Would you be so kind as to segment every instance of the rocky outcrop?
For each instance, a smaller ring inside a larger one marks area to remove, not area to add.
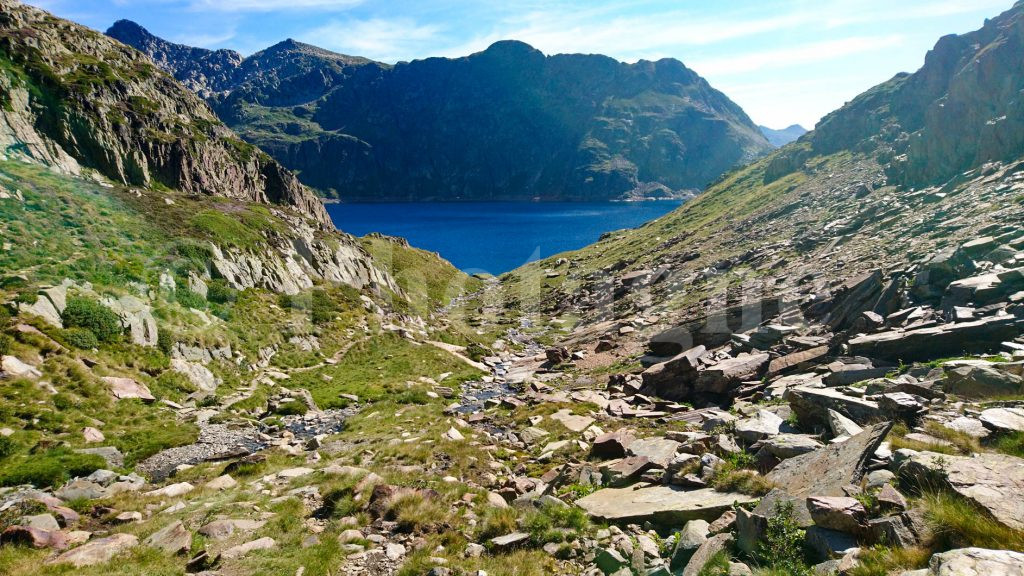
[[[1024,43],[1024,7],[1018,2],[1012,9],[987,21],[980,30],[962,35],[949,35],[940,39],[926,57],[923,67],[913,74],[901,74],[865,93],[819,122],[811,139],[816,151],[828,153],[844,149],[874,150],[888,163],[887,172],[892,178],[912,187],[941,182],[986,162],[1013,159],[1024,145],[1024,104],[1018,95],[1024,87],[1024,77],[1020,73],[1020,57]]]
[[[298,173],[306,184],[347,200],[495,200],[505,199],[586,200],[670,195],[704,187],[726,170],[768,151],[772,146],[739,107],[678,61],[669,59],[626,64],[598,55],[559,55],[548,57],[521,42],[501,41],[482,52],[458,59],[434,58],[391,66],[330,52],[289,40],[244,59],[236,68],[228,55],[169,44],[129,23],[119,22],[107,33],[149,54],[159,65],[204,94],[229,90],[228,94],[210,97],[215,110],[232,128]],[[267,120],[270,115],[288,120]]]
[[[6,155],[29,158],[75,174],[83,167],[95,169],[112,180],[130,185],[148,186],[158,184],[190,194],[204,194],[289,206],[326,226],[330,221],[319,200],[278,163],[237,137],[221,123],[206,104],[136,51],[82,26],[54,18],[47,13],[14,0],[0,1],[0,46],[4,68],[0,83],[5,89],[0,124],[0,144],[4,144]]]
[[[391,275],[377,267],[368,253],[350,236],[341,233],[325,237],[301,219],[285,217],[290,225],[288,233],[271,236],[263,249],[249,250],[211,246],[210,275],[225,279],[233,288],[240,289],[258,287],[286,294],[295,294],[313,286],[315,281],[325,281],[346,284],[359,289],[366,288],[382,293],[388,291],[397,295],[404,295],[403,291]]]

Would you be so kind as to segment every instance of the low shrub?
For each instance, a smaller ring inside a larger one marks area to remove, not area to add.
[[[8,437],[4,436],[0,436],[0,461],[14,454],[18,447],[15,441]]]
[[[235,301],[238,295],[238,291],[230,287],[226,281],[222,279],[216,279],[208,282],[207,300],[214,303],[223,304]]]
[[[764,537],[757,552],[758,561],[769,568],[791,576],[810,576],[811,572],[804,560],[805,530],[801,529],[796,520],[793,502],[776,502],[772,515],[768,519]]]
[[[64,342],[70,346],[81,349],[91,349],[99,347],[99,340],[96,335],[88,328],[77,327],[65,329],[62,334]]]
[[[193,309],[204,309],[207,303],[205,299],[200,295],[184,287],[178,287],[175,292],[175,299],[181,306]]]
[[[120,317],[113,311],[94,300],[77,297],[70,297],[65,309],[61,316],[66,328],[84,328],[90,330],[100,342],[111,342],[116,340],[121,336],[123,329]]]

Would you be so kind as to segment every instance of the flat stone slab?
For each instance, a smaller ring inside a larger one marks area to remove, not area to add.
[[[999,522],[1015,530],[1024,530],[1024,477],[1024,459],[1001,454],[984,453],[969,457],[961,457],[928,452],[915,452],[900,467],[901,474],[925,482],[941,482],[947,484],[954,491],[985,509]]]
[[[578,433],[583,431],[591,425],[595,420],[591,417],[572,414],[568,409],[563,409],[551,415],[550,418],[560,423],[570,431]]]
[[[630,455],[646,457],[652,463],[661,468],[667,468],[674,459],[682,444],[676,441],[662,437],[649,437],[636,440],[629,445],[627,451]]]
[[[57,556],[46,563],[53,564],[69,564],[79,567],[89,566],[109,561],[116,556],[138,545],[139,541],[136,536],[128,534],[116,534],[109,537],[91,541]]]
[[[710,522],[716,519],[736,503],[745,504],[756,502],[757,498],[737,493],[722,493],[710,488],[689,491],[673,486],[653,486],[601,489],[575,502],[576,504],[594,518],[616,523],[640,523],[647,521],[662,525],[682,524],[690,520],[702,519]]]
[[[991,550],[979,548],[964,548],[950,551],[934,555],[930,561],[927,574],[937,576],[1024,576],[1024,554],[1005,550]]]
[[[859,425],[878,420],[880,415],[878,403],[844,394],[832,388],[813,388],[802,386],[798,386],[787,390],[784,396],[797,416],[802,425],[819,425],[824,427],[829,425],[829,411],[835,411],[848,418]]]
[[[981,422],[985,427],[1002,432],[1019,432],[1024,431],[1024,408],[991,408],[983,411],[979,418]]]
[[[142,384],[131,378],[115,377],[102,377],[101,380],[105,382],[109,387],[112,394],[117,400],[130,399],[139,399],[145,402],[153,402],[155,399],[146,385]]]

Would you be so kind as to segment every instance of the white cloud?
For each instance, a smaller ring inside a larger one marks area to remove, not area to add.
[[[696,61],[692,62],[692,68],[703,75],[715,75],[720,76],[740,74],[761,70],[786,68],[833,60],[855,54],[884,50],[901,44],[904,40],[900,34],[878,37],[853,37],[812,43],[766,51],[760,51]]]
[[[410,19],[371,19],[359,20],[333,21],[299,36],[301,40],[333,50],[353,55],[363,56],[380,61],[389,62],[411,59],[421,54],[439,39],[441,32],[440,25],[422,25]]]
[[[175,42],[189,46],[209,48],[221,46],[235,38],[236,34],[236,27],[231,27],[219,33],[196,33],[178,34],[169,39]]]

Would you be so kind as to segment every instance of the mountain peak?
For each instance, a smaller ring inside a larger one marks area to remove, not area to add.
[[[493,43],[481,53],[483,54],[507,56],[510,57],[526,57],[539,55],[543,56],[543,53],[527,43],[517,40],[501,40]]]
[[[128,44],[133,44],[125,40],[143,41],[147,42],[158,39],[143,26],[131,20],[125,19],[119,19],[105,31],[107,35]]]

